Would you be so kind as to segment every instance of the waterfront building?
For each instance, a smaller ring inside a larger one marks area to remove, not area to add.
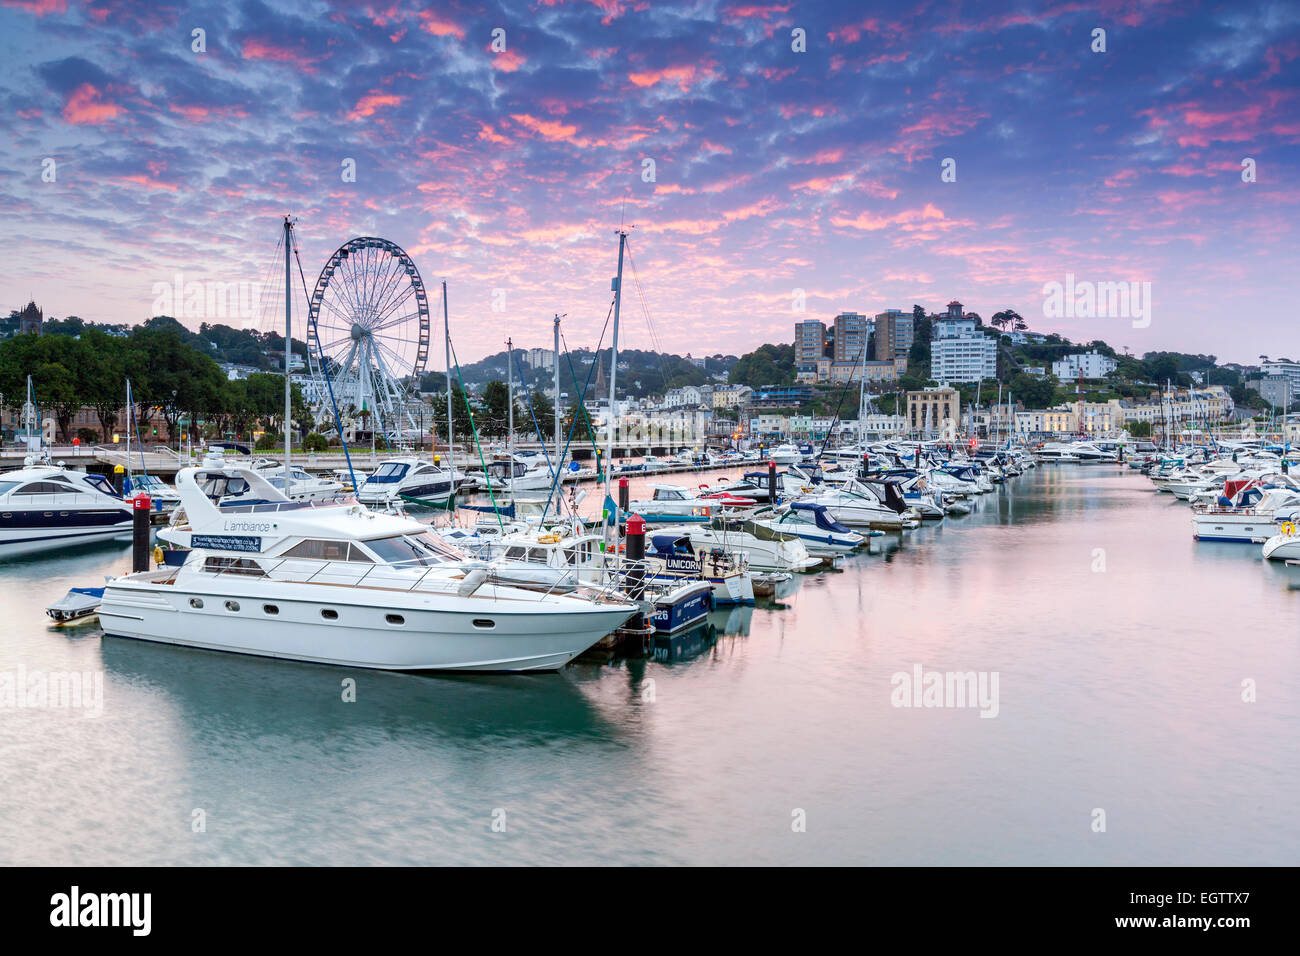
[[[875,358],[880,361],[894,360],[900,357],[905,360],[914,340],[913,313],[895,309],[891,309],[877,314],[874,320],[875,342]]]
[[[942,383],[957,383],[974,382],[997,376],[997,342],[975,327],[973,319],[949,314],[936,322],[935,337],[931,344],[931,364],[930,377]]]
[[[754,390],[750,404],[757,407],[792,407],[799,406],[811,401],[814,396],[814,390],[808,385],[766,385]]]
[[[795,324],[794,328],[795,334],[794,338],[795,362],[798,367],[815,363],[825,356],[827,344],[827,328],[824,322],[814,319],[807,319]]]
[[[1069,355],[1053,363],[1053,374],[1062,381],[1079,378],[1090,379],[1103,379],[1117,368],[1117,361],[1095,350]]]
[[[833,334],[834,338],[832,356],[834,362],[861,362],[872,330],[872,320],[866,316],[853,312],[842,312],[834,319]]]
[[[960,423],[960,393],[955,389],[941,387],[906,392],[908,431],[919,434],[946,436],[954,436]]]
[[[724,408],[737,408],[749,403],[753,390],[750,386],[741,384],[715,385],[712,390],[712,405],[715,409]]]
[[[669,408],[688,406],[699,406],[703,400],[700,386],[686,386],[669,390],[665,393],[664,405]]]

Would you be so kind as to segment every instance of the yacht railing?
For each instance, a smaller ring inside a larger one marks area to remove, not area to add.
[[[443,562],[427,565],[419,558],[389,563],[370,563],[284,557],[279,559],[222,557],[231,564],[213,566],[204,561],[202,568],[204,574],[263,578],[276,581],[353,588],[369,588],[410,592],[420,590],[473,598],[481,585],[502,586],[537,594],[539,600],[552,596],[562,590],[567,594],[577,594],[597,603],[613,600],[620,596],[619,590],[612,582],[606,585],[554,583],[546,587],[519,582],[491,567],[466,566],[457,562]],[[442,578],[444,585],[436,588],[422,586],[432,573],[459,570],[465,572],[461,578]],[[474,589],[464,594],[459,590],[475,571],[485,571],[484,578]],[[426,569],[416,578],[393,576],[389,573],[414,570],[420,566]],[[353,580],[316,580],[322,576],[349,576],[363,567],[363,571]],[[291,562],[298,564],[320,564],[314,568],[283,568]],[[374,575],[383,579],[367,582]]]
[[[258,504],[240,505],[236,503],[217,506],[222,514],[276,513],[282,511],[361,505],[354,496],[345,494],[324,499],[301,501],[270,502]]]

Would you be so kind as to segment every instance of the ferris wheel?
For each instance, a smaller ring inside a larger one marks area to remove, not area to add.
[[[374,417],[374,427],[394,443],[401,443],[404,430],[416,427],[408,406],[413,384],[425,373],[429,355],[430,321],[426,290],[414,262],[400,246],[381,238],[359,236],[339,247],[325,263],[310,299],[308,328],[312,373],[319,378],[327,369],[337,402]]]

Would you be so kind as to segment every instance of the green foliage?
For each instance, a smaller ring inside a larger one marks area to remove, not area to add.
[[[324,452],[328,450],[330,446],[328,438],[320,433],[314,432],[310,432],[306,436],[303,442],[303,447],[307,452],[312,453]]]
[[[1058,380],[1050,374],[1040,378],[1026,373],[1018,373],[1012,377],[1008,385],[1011,395],[1026,408],[1046,409],[1054,397],[1058,386]]]
[[[151,437],[156,427],[169,441],[176,442],[182,420],[200,436],[205,422],[218,433],[246,433],[255,422],[262,421],[267,428],[283,427],[284,375],[259,372],[242,381],[228,381],[214,358],[192,345],[195,335],[169,317],[156,317],[124,334],[112,334],[104,327],[69,318],[55,326],[76,334],[23,335],[0,341],[0,391],[9,407],[20,407],[25,397],[26,377],[31,374],[39,406],[56,420],[63,441],[69,441],[71,420],[83,406],[95,410],[103,435],[126,427],[126,422],[117,420],[125,400],[127,378],[131,381],[141,435]],[[310,430],[312,414],[296,384],[293,389],[293,420],[300,430]],[[161,426],[149,424],[160,414]]]
[[[1129,423],[1125,426],[1130,435],[1135,438],[1149,438],[1152,434],[1152,423],[1145,421],[1135,421]]]
[[[742,384],[757,388],[768,385],[786,385],[795,383],[796,377],[794,348],[792,344],[764,344],[754,351],[743,355],[730,370],[728,380],[730,384]]]

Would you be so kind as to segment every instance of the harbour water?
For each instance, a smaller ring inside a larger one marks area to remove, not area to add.
[[[874,543],[835,572],[800,576],[774,606],[713,612],[716,640],[700,639],[679,659],[581,662],[552,675],[428,677],[353,671],[107,639],[95,628],[53,630],[42,609],[72,586],[93,585],[130,563],[126,547],[0,564],[0,675],[87,671],[102,676],[102,713],[7,703],[0,709],[0,864],[783,864],[1293,864],[1300,839],[1300,767],[1295,758],[1300,712],[1300,571],[1261,561],[1258,546],[1196,544],[1187,509],[1126,468],[1061,466],[1034,469],[978,501],[975,513]],[[896,676],[920,669],[997,674],[996,708],[897,706]],[[1243,681],[1254,681],[1255,701],[1243,701]],[[343,700],[348,679],[355,680],[355,703]]]

